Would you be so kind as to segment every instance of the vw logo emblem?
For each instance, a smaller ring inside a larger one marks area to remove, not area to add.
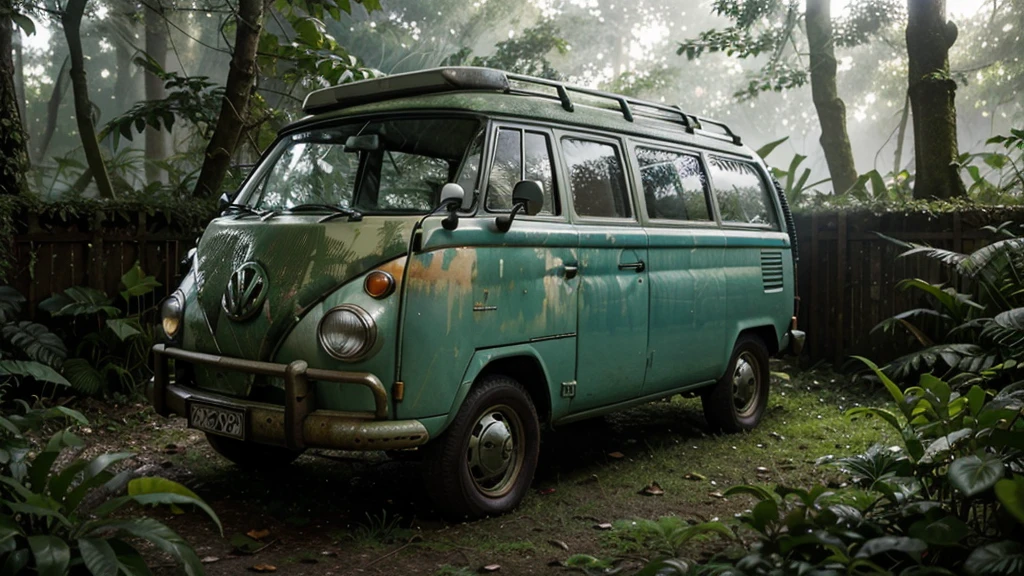
[[[260,310],[267,296],[268,280],[265,270],[257,262],[251,261],[245,263],[233,272],[230,277],[222,299],[222,307],[230,319],[237,321],[242,321],[251,317]]]

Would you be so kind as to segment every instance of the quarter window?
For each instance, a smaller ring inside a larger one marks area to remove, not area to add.
[[[711,219],[706,196],[707,178],[697,156],[669,151],[638,147],[636,152],[641,171],[642,182],[647,210],[650,218],[657,219],[692,221],[707,221]]]
[[[562,142],[563,153],[569,172],[570,185],[575,209],[580,216],[611,218],[631,218],[632,214],[623,167],[615,146],[609,144],[566,137]]]
[[[777,219],[769,191],[753,165],[745,162],[713,156],[708,156],[708,163],[712,182],[723,222],[763,225],[778,227]]]
[[[544,215],[555,215],[559,213],[554,194],[554,179],[549,141],[546,134],[507,128],[499,129],[494,157],[488,180],[486,208],[491,211],[509,211],[512,207],[512,196],[514,187],[520,180],[534,180],[540,182],[544,192],[544,204],[539,214]]]

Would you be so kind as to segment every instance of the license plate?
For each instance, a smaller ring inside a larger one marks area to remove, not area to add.
[[[196,429],[244,441],[245,433],[245,410],[240,408],[228,407],[200,402],[193,402],[189,404],[188,418],[189,426]]]

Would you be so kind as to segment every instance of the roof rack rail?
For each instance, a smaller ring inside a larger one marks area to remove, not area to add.
[[[742,140],[724,123],[689,114],[676,105],[668,105],[598,90],[571,85],[560,81],[504,72],[499,70],[477,67],[444,67],[355,82],[314,91],[307,96],[302,106],[307,115],[381,100],[449,91],[464,90],[497,91],[557,99],[566,111],[571,112],[576,109],[570,93],[611,100],[615,103],[626,121],[634,123],[636,113],[666,121],[680,123],[689,134],[699,130],[704,134],[740,145]],[[513,88],[511,81],[555,89],[555,95],[541,91]],[[721,133],[703,130],[703,123],[721,128]]]

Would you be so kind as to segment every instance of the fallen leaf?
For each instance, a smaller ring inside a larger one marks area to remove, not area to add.
[[[243,554],[252,554],[264,547],[264,544],[244,534],[236,533],[230,539],[230,543],[236,553]]]
[[[221,559],[218,557],[212,556],[208,556],[201,559],[201,563],[205,564],[209,564],[214,563],[219,561]]]
[[[256,540],[260,540],[270,535],[270,531],[266,529],[260,530],[253,529],[246,533],[247,536]]]
[[[322,556],[329,557],[335,557],[337,556],[337,552],[333,551],[323,551],[320,553]]]
[[[683,476],[684,479],[694,481],[704,481],[708,478],[702,474],[696,473],[688,473]]]
[[[756,468],[756,472],[759,474],[770,474],[770,470],[766,467],[760,466]]]
[[[552,494],[556,492],[556,488],[544,488],[537,491],[539,495],[548,495]]]
[[[660,496],[665,494],[664,490],[660,486],[657,482],[652,482],[651,484],[643,488],[639,493],[644,495],[653,496]]]
[[[485,565],[480,568],[479,572],[484,573],[496,572],[502,567],[498,564],[488,564],[490,565]]]
[[[601,530],[611,530],[614,526],[610,523],[599,523],[594,526],[596,529]]]
[[[725,497],[723,493],[719,491],[713,491],[715,492],[710,492],[709,495],[715,498],[722,499],[726,498]]]
[[[557,540],[549,540],[548,543],[552,545],[565,551],[569,551],[569,546],[565,542]]]
[[[260,573],[264,573],[275,572],[278,570],[275,566],[267,564],[258,564],[250,567],[249,570],[255,572]]]
[[[608,456],[615,459],[619,459],[624,458],[624,454],[620,452],[616,451],[608,454]]]

